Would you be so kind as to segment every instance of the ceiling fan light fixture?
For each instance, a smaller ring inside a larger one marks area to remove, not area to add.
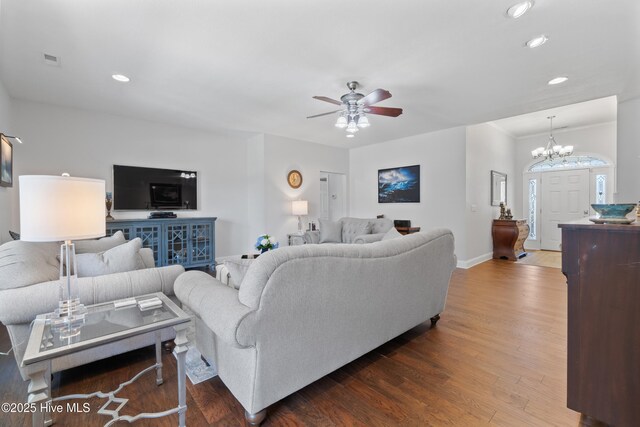
[[[548,41],[548,37],[547,37],[543,34],[533,38],[526,42],[526,46],[532,49],[539,47],[546,43]]]
[[[355,92],[359,85],[356,81],[351,81],[346,84],[350,92],[341,96],[340,101],[326,96],[313,96],[314,99],[343,107],[341,109],[306,117],[308,119],[336,114],[337,112],[338,117],[334,125],[337,128],[345,130],[349,138],[353,137],[355,133],[360,130],[371,126],[367,116],[370,114],[392,117],[397,117],[403,113],[402,108],[373,106],[373,104],[386,100],[392,96],[388,90],[378,88],[366,95]]]
[[[370,122],[369,122],[367,117],[363,115],[361,115],[358,119],[357,126],[361,128],[366,128],[370,126]]]
[[[507,16],[511,18],[516,19],[522,16],[532,8],[534,3],[533,0],[525,1],[512,5],[507,11]]]
[[[346,129],[346,131],[353,134],[354,133],[358,132],[359,130],[354,120],[351,120],[348,125]]]

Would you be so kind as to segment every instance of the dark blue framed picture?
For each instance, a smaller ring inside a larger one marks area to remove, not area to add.
[[[398,167],[378,170],[378,203],[420,203],[420,165]]]

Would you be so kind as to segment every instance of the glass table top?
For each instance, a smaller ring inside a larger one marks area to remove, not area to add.
[[[48,359],[136,335],[172,326],[189,321],[189,317],[164,294],[158,293],[134,298],[137,303],[154,298],[158,298],[162,301],[162,305],[156,308],[142,309],[137,304],[116,308],[113,302],[98,304],[87,307],[87,313],[83,320],[74,322],[70,325],[58,325],[47,320],[47,315],[38,316],[33,326],[24,358],[23,363],[28,364],[41,360]]]

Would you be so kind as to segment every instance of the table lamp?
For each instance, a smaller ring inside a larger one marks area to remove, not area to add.
[[[67,323],[83,319],[86,309],[79,299],[77,284],[76,262],[74,240],[102,237],[107,233],[104,212],[105,180],[71,177],[66,174],[62,176],[27,175],[19,177],[20,209],[20,222],[21,240],[32,242],[63,242],[60,249],[60,297],[58,309],[54,311],[52,322]]]
[[[301,216],[304,216],[308,214],[308,201],[304,200],[297,200],[292,202],[292,214],[298,216],[298,233],[302,233],[302,223]]]

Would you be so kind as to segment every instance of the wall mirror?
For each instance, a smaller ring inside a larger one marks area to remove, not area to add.
[[[491,206],[498,206],[502,203],[507,204],[507,174],[491,170]]]

